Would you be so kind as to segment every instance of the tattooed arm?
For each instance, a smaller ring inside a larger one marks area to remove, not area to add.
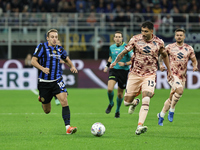
[[[120,53],[119,53],[115,60],[110,66],[110,68],[113,68],[125,55],[126,54],[129,52],[125,49]]]
[[[164,65],[163,67],[163,59],[162,55],[160,55],[158,61],[160,70],[163,71],[167,70],[166,69]]]

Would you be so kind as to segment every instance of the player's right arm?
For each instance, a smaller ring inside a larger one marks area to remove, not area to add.
[[[109,67],[110,67],[110,65],[112,61],[112,60],[111,56],[109,56],[107,65],[105,67],[103,71],[103,72],[107,72]]]
[[[134,39],[135,41],[134,35],[130,40],[128,44],[126,45],[124,50],[120,53],[118,54],[115,60],[110,66],[110,68],[113,68],[125,55],[133,49],[134,45]]]
[[[38,69],[39,69],[46,74],[49,74],[49,68],[45,68],[38,63],[38,58],[34,56],[33,56],[31,60],[31,64]]]
[[[40,70],[46,74],[49,74],[49,68],[45,68],[38,63],[38,57],[39,59],[42,55],[44,51],[43,46],[43,45],[41,42],[36,48],[32,58],[31,60],[31,64],[36,68]]]
[[[128,53],[128,50],[124,49],[121,53],[118,54],[115,60],[110,66],[110,68],[113,68],[125,55],[126,54]]]

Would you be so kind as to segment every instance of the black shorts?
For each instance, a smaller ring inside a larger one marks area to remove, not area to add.
[[[118,84],[118,85],[121,89],[125,89],[126,88],[127,78],[129,71],[130,70],[116,69],[110,69],[109,72],[109,76],[108,80],[114,80],[119,83]]]
[[[61,77],[59,80],[52,82],[39,82],[38,80],[38,85],[39,95],[43,104],[47,104],[47,103],[51,102],[51,101],[54,95],[55,96],[57,94],[65,92],[67,92],[66,88],[65,87],[64,81],[63,81]]]

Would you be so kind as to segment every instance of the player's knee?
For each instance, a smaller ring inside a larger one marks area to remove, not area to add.
[[[179,98],[183,95],[181,94],[179,94],[175,92],[174,95],[176,98],[177,99],[181,99]]]
[[[184,94],[183,93],[183,87],[180,87],[176,89],[175,93],[179,94],[180,95]]]
[[[124,104],[125,106],[129,106],[130,104],[130,103],[124,100]]]
[[[47,114],[50,113],[51,109],[51,106],[48,104],[42,104],[43,111]]]
[[[67,98],[62,98],[61,100],[60,98],[60,102],[62,106],[63,107],[68,106],[68,103]]]
[[[142,104],[144,104],[149,105],[150,101],[150,97],[147,97],[147,96],[142,99]]]
[[[125,106],[129,106],[134,99],[134,97],[125,96],[124,100],[124,104]]]
[[[144,91],[143,93],[143,97],[147,97],[152,98],[154,95],[154,93],[148,91]]]
[[[113,90],[112,89],[108,89],[108,93],[111,93]]]
[[[123,93],[118,93],[118,98],[121,99],[123,98]]]

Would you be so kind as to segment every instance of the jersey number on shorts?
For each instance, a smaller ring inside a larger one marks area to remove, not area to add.
[[[154,81],[150,80],[148,80],[148,86],[154,87]]]
[[[65,87],[65,85],[63,81],[62,81],[58,83],[57,83],[61,89]]]

